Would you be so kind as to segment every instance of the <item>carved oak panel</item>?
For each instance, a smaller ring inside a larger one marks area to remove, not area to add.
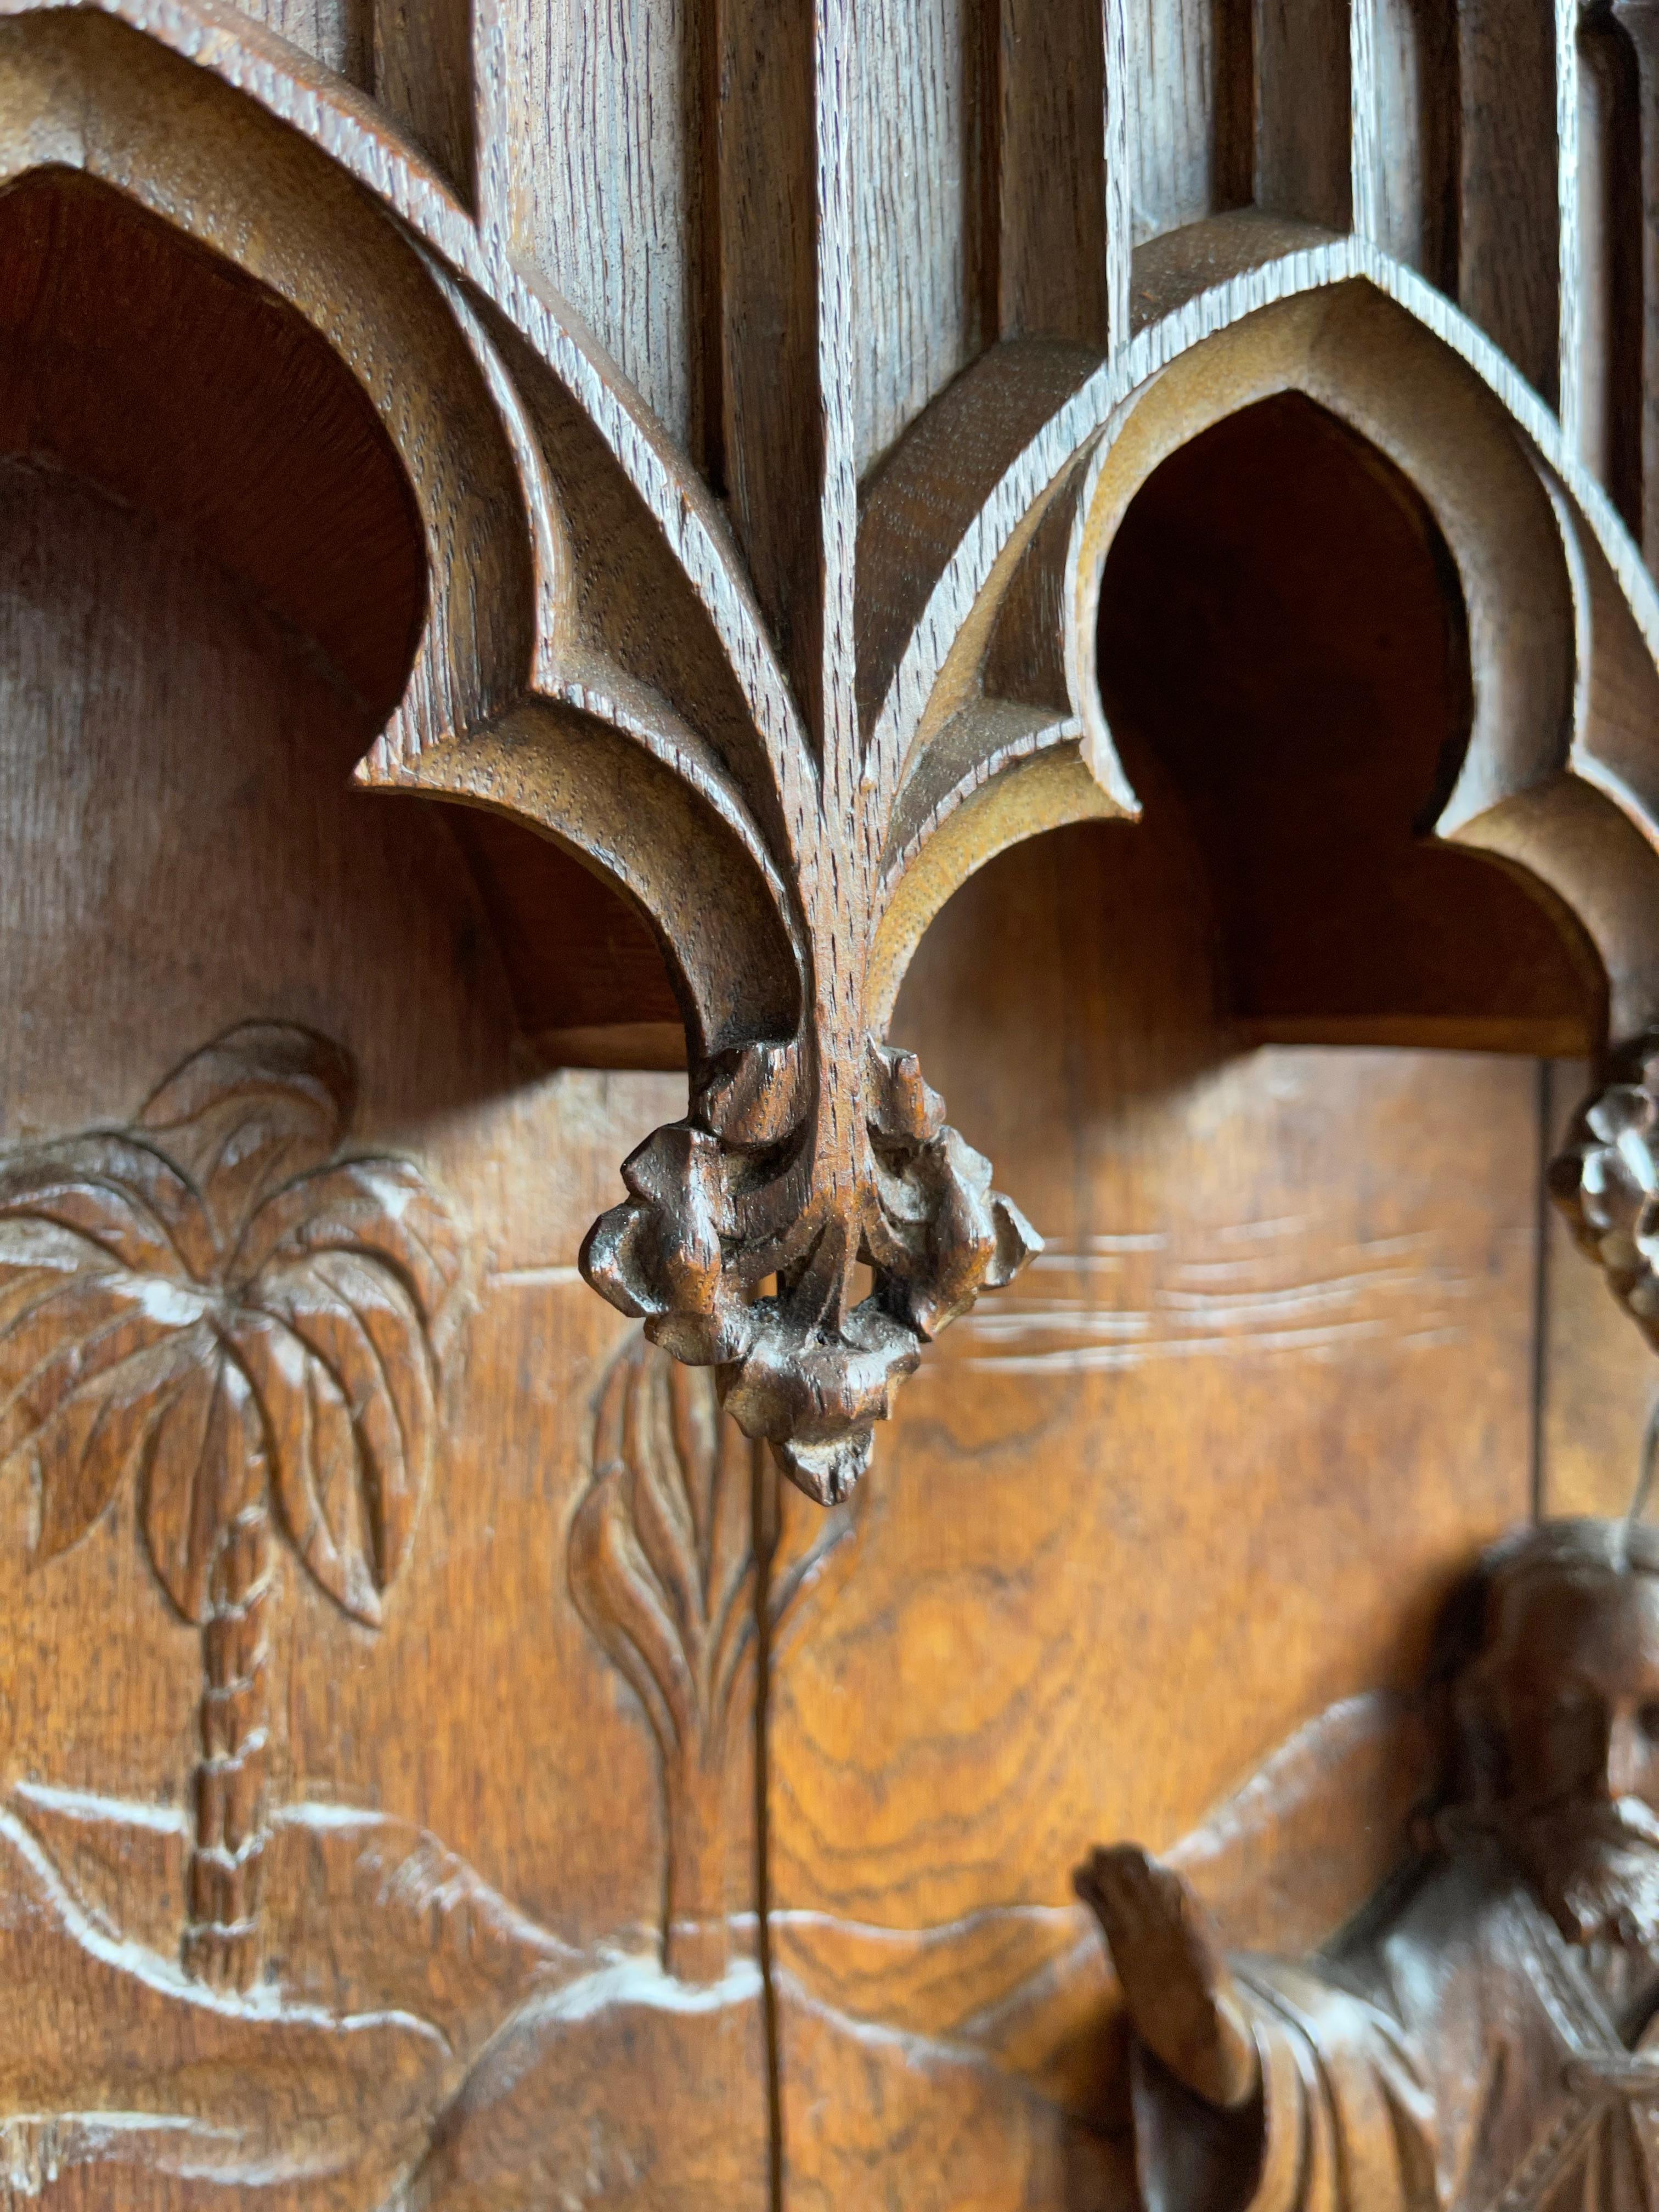
[[[1120,1993],[1070,1875],[1088,1843],[1133,1834],[1172,1865],[1237,1945],[1310,1951],[1391,1871],[1422,1779],[1415,1683],[1431,1617],[1468,1559],[1509,1522],[1626,1498],[1652,1369],[1571,1234],[1649,1328],[1650,1033],[1659,1021],[1656,122],[1651,8],[1389,0],[283,0],[0,5],[0,2198],[61,2206],[495,2212],[538,2205],[1132,2209],[1138,2187]]]

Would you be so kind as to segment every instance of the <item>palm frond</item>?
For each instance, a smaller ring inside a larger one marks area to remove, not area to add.
[[[295,1024],[254,1021],[231,1029],[190,1056],[152,1095],[137,1118],[137,1127],[152,1134],[200,1192],[221,1255],[233,1249],[250,1214],[270,1193],[328,1158],[349,1123],[356,1095],[351,1060],[337,1044]]]

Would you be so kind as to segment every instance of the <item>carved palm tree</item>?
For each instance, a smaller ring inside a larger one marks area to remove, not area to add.
[[[31,1467],[40,1498],[34,1558],[55,1558],[91,1529],[125,1481],[137,1488],[143,1535],[154,1570],[179,1615],[201,1629],[203,1684],[184,1963],[204,1980],[244,1987],[255,1972],[269,1741],[266,1663],[274,1513],[312,1577],[347,1613],[372,1626],[406,1553],[437,1437],[438,1346],[458,1274],[458,1240],[443,1206],[411,1164],[394,1158],[331,1158],[356,1102],[351,1062],[335,1044],[290,1025],[252,1022],[228,1031],[178,1068],[125,1130],[97,1130],[15,1153],[0,1164],[0,1468]]]
[[[728,1963],[729,1755],[753,1713],[762,1628],[770,1651],[804,1590],[815,1584],[854,1528],[848,1504],[817,1513],[780,1482],[775,1466],[721,1413],[715,1379],[635,1336],[615,1362],[600,1392],[594,1429],[592,1483],[579,1504],[569,1534],[568,1577],[577,1608],[643,1705],[661,1758],[667,1847],[662,1960],[668,1971],[688,1984],[718,1981]]]

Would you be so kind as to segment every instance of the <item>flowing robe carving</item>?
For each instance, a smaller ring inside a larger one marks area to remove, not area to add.
[[[1526,1885],[1492,1854],[1420,1863],[1401,1877],[1324,1955],[1303,1966],[1252,1959],[1232,1962],[1261,2059],[1261,2093],[1243,2112],[1222,2113],[1190,2094],[1143,2047],[1135,2048],[1134,2110],[1140,2183],[1147,2212],[1645,2212],[1659,2201],[1659,1985],[1646,1954],[1614,1958],[1567,1944]]]

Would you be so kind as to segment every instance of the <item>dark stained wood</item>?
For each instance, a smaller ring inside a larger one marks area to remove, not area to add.
[[[986,246],[994,291],[988,303],[987,337],[1054,337],[1105,345],[1109,313],[1106,90],[1100,9],[1079,0],[989,0],[985,89],[988,198]]]
[[[1644,534],[1645,295],[1649,292],[1644,175],[1643,80],[1639,44],[1629,18],[1608,15],[1586,18],[1580,29],[1581,79],[1578,207],[1582,257],[1579,377],[1583,453],[1639,543]]]
[[[129,200],[58,169],[34,173],[0,197],[0,451],[68,469],[202,547],[327,653],[362,702],[365,726],[378,726],[402,692],[421,620],[424,584],[417,518],[396,453],[367,401],[325,343],[270,293]]]
[[[1461,171],[1457,295],[1459,302],[1537,390],[1553,400],[1559,397],[1560,204],[1555,165],[1534,158],[1535,149],[1554,143],[1557,107],[1557,34],[1555,13],[1504,0],[1471,0],[1458,11]]]
[[[653,1024],[673,1033],[665,1042],[684,1066],[684,1045],[679,1011],[659,948],[645,918],[628,901],[565,852],[502,815],[457,808],[450,817],[451,830],[467,855],[507,972],[520,1027],[536,1050],[551,1032],[592,1031],[598,1041],[619,1026]],[[611,1065],[648,1064],[623,1059]]]
[[[1624,386],[1625,405],[1634,414],[1640,441],[1642,507],[1635,532],[1650,563],[1659,545],[1659,398],[1656,398],[1653,368],[1659,354],[1659,15],[1646,0],[1621,0],[1613,16],[1615,30],[1626,39],[1636,68],[1638,106],[1636,145],[1610,134],[1604,159],[1610,181],[1633,169],[1639,178],[1641,218],[1638,234],[1640,245],[1639,321],[1641,357],[1639,381]],[[1631,334],[1619,332],[1627,348]]]
[[[1260,0],[1255,16],[1256,145],[1255,200],[1263,208],[1337,229],[1346,228],[1352,219],[1352,26],[1343,12],[1317,4],[1317,0]]]
[[[1421,5],[1419,0],[1380,0],[1374,12],[1377,190],[1374,219],[1380,244],[1444,292],[1455,290],[1457,258],[1460,153],[1459,30],[1455,11]]]

